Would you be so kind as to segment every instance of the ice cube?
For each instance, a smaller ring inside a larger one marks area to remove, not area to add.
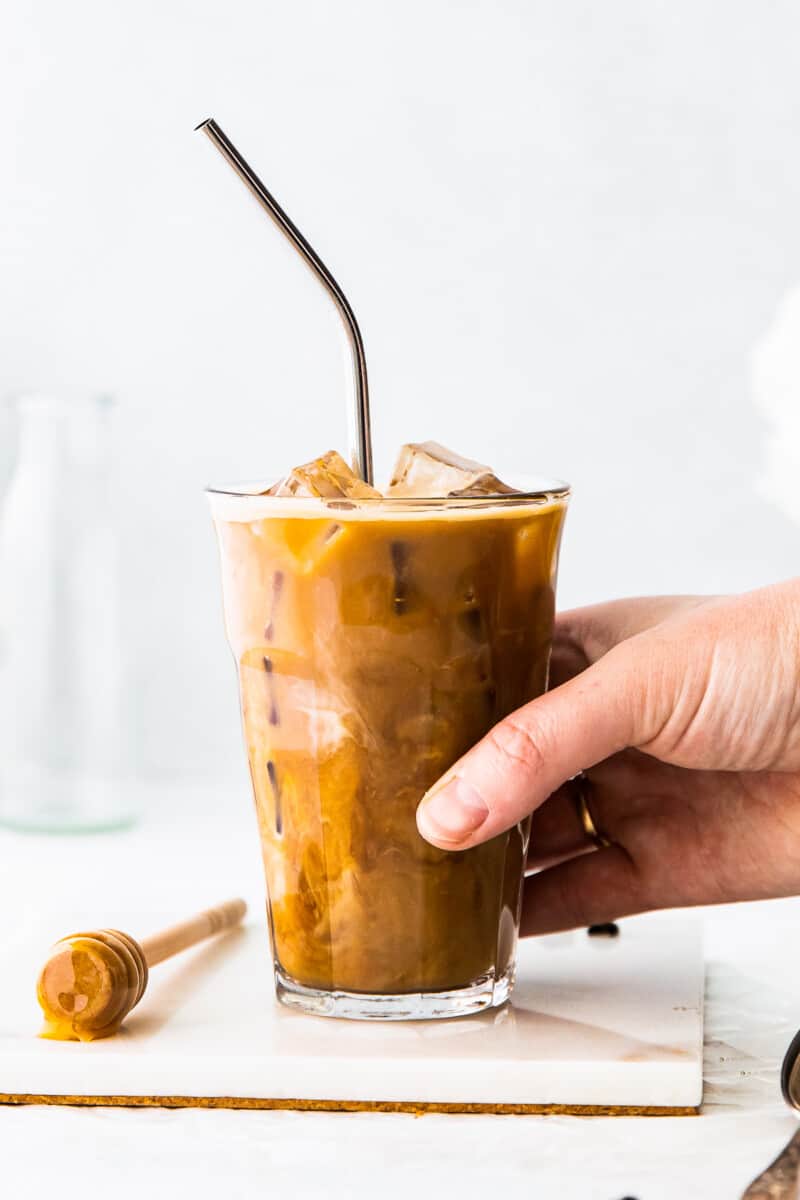
[[[380,497],[380,493],[358,477],[336,451],[330,451],[320,457],[291,471],[268,491],[268,495],[359,499]]]
[[[501,482],[488,466],[462,457],[435,442],[405,444],[401,448],[386,496],[431,497],[474,497],[497,494],[513,494],[515,490]]]

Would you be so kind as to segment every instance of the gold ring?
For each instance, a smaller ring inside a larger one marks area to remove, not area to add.
[[[599,849],[606,848],[612,845],[611,840],[598,829],[589,807],[588,794],[590,787],[590,782],[584,772],[580,772],[572,781],[575,786],[574,797],[575,808],[583,831],[587,839]]]

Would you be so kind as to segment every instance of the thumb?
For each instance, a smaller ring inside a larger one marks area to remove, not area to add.
[[[669,688],[665,686],[664,643],[647,632],[619,644],[592,666],[568,682],[538,698],[501,721],[433,786],[421,801],[417,811],[417,826],[424,838],[441,849],[461,850],[484,842],[525,818],[574,774],[630,746],[641,746],[652,740],[669,715]]]

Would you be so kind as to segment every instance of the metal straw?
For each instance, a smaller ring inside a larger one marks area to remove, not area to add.
[[[355,387],[353,414],[350,424],[350,451],[352,468],[370,485],[373,481],[373,471],[368,386],[366,361],[362,337],[353,311],[339,284],[311,246],[215,121],[208,118],[195,128],[205,133],[247,186],[281,231],[303,258],[327,291],[336,306],[346,331],[352,353]]]

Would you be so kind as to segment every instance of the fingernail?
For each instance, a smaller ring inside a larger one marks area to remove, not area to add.
[[[456,777],[424,796],[418,811],[418,826],[423,835],[438,841],[460,842],[476,831],[483,823],[488,815],[488,807],[480,795],[462,779]]]

